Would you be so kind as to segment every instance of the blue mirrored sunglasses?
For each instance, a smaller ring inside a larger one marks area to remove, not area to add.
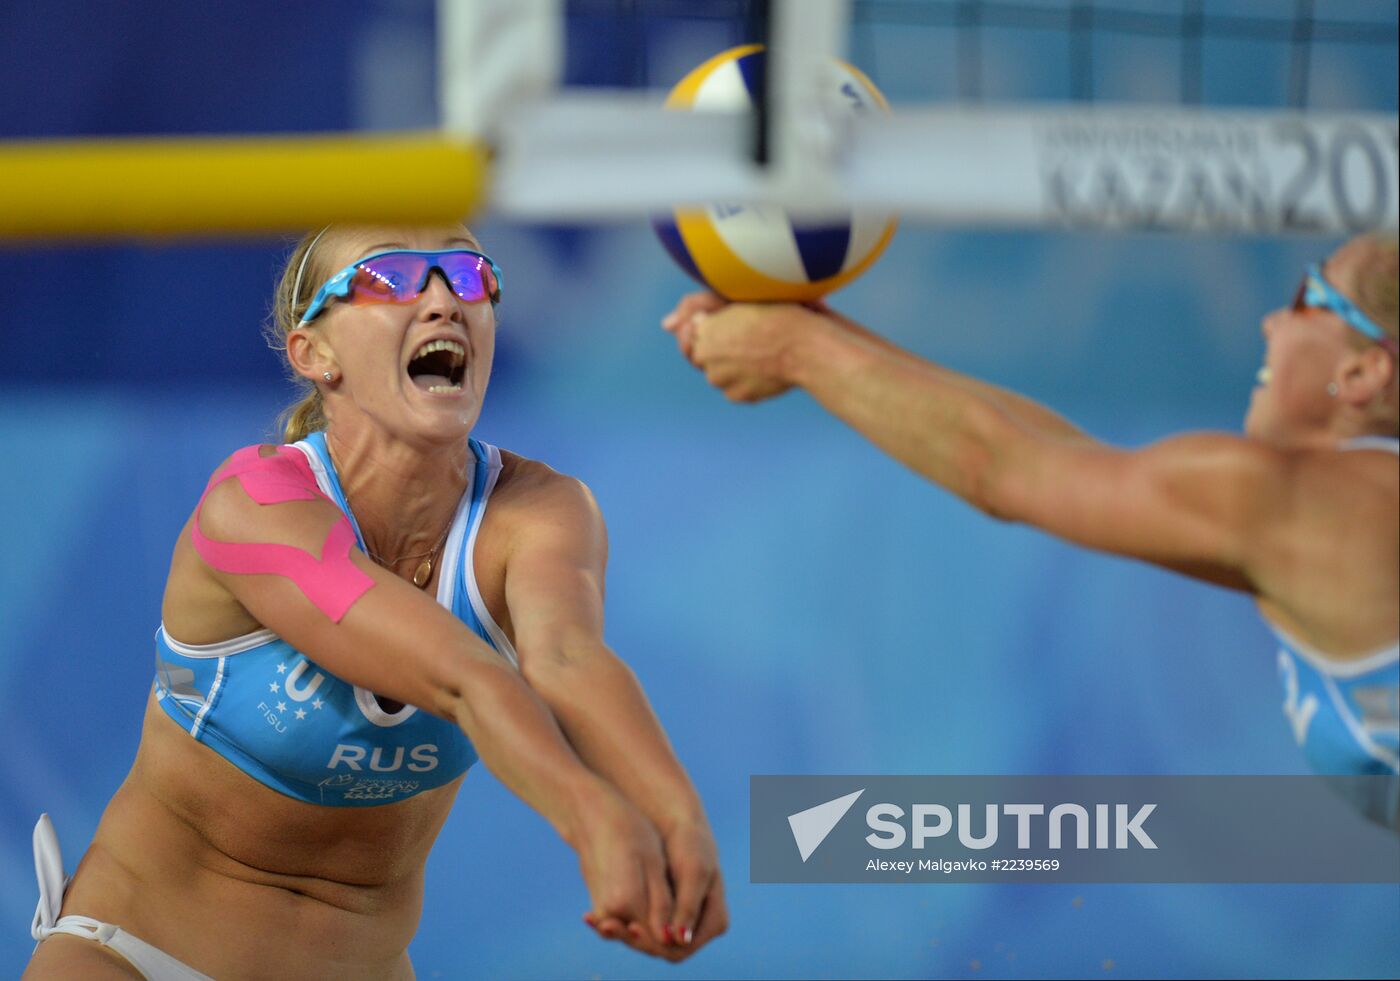
[[[488,299],[494,305],[499,303],[501,292],[501,273],[495,262],[483,253],[466,248],[434,251],[394,250],[372,254],[351,264],[335,274],[316,293],[301,320],[303,324],[311,322],[323,312],[332,299],[340,299],[355,305],[379,303],[411,303],[420,297],[433,271],[438,271],[458,298],[467,303],[477,303]]]
[[[1313,263],[1307,269],[1294,297],[1292,308],[1296,311],[1312,308],[1328,310],[1336,314],[1351,327],[1375,342],[1393,354],[1397,354],[1397,342],[1344,295],[1334,288],[1324,277],[1319,263]]]

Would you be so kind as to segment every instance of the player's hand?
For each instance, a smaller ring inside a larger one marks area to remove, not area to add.
[[[609,787],[597,803],[581,818],[577,846],[581,870],[593,907],[582,917],[601,937],[622,941],[637,950],[657,956],[667,956],[666,928],[673,914],[673,897],[666,873],[666,859],[659,834],[649,820]]]
[[[693,357],[697,314],[707,316],[728,306],[728,301],[713,292],[701,291],[685,295],[673,310],[661,320],[662,327],[673,335],[683,356],[694,365],[698,366]]]
[[[715,843],[709,825],[702,819],[683,821],[671,827],[663,837],[670,879],[675,895],[675,903],[670,925],[670,937],[678,956],[667,955],[669,960],[679,960],[692,954],[705,944],[727,930],[728,914]]]
[[[676,900],[671,915],[659,926],[625,922],[619,917],[597,917],[591,910],[584,918],[601,936],[626,942],[633,949],[674,962],[685,960],[707,943],[727,930],[728,913],[714,839],[702,817],[697,821],[678,822],[663,836],[669,881]]]
[[[789,355],[804,330],[818,329],[828,322],[808,308],[793,304],[728,303],[710,292],[687,295],[662,322],[663,327],[674,334],[682,352],[692,364],[704,371],[708,381],[733,401],[756,402],[781,394],[793,386],[789,373]]]

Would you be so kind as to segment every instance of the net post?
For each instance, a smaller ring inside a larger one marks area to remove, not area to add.
[[[564,9],[562,0],[437,0],[437,41],[439,124],[447,134],[491,137],[503,115],[523,102],[542,100],[555,94],[562,78]]]
[[[770,108],[770,169],[776,197],[799,211],[803,202],[828,201],[838,196],[837,166],[845,135],[836,114],[824,103],[821,80],[829,68],[830,59],[844,57],[851,14],[851,0],[773,0],[772,42],[768,59],[769,89],[773,96]]]

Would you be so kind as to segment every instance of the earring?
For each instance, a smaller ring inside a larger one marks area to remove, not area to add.
[[[332,372],[328,370],[324,371],[322,376],[325,381],[329,383],[334,380],[334,376]]]
[[[1327,393],[1331,398],[1336,398],[1339,392],[1339,388],[1335,382],[1329,382],[1326,388]]]

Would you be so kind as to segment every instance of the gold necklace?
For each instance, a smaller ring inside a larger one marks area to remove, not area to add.
[[[427,552],[407,554],[391,561],[386,560],[368,548],[367,540],[365,546],[365,551],[375,562],[392,571],[399,562],[422,556],[425,560],[416,567],[411,580],[414,586],[422,589],[431,578],[434,566],[439,552],[445,543],[453,523],[452,516],[449,520],[437,544]],[[335,459],[336,454],[327,435],[326,448],[331,460],[332,467],[338,475],[341,471]],[[345,500],[349,508],[348,492]]]
[[[444,544],[453,523],[449,521],[436,545],[427,552],[407,554],[392,560],[387,560],[367,548],[369,554],[376,562],[392,571],[399,563],[409,559],[423,557],[423,561],[416,567],[411,580],[415,587],[424,588],[431,578],[437,557]]]

